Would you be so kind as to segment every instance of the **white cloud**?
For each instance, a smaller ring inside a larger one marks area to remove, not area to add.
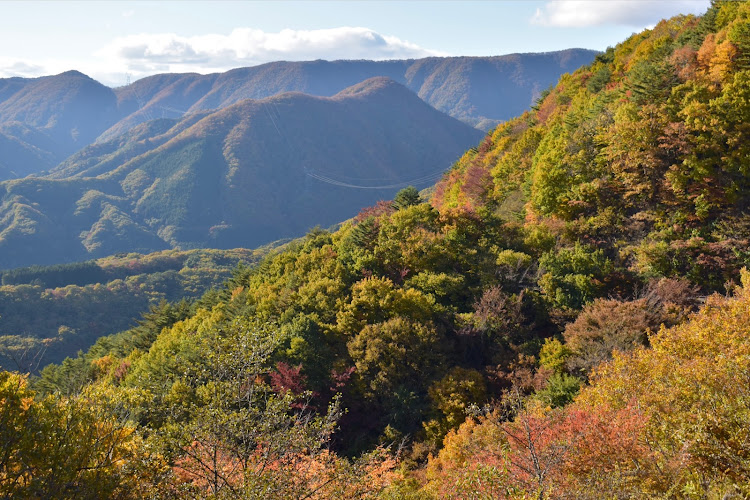
[[[0,58],[0,76],[5,77],[33,77],[43,75],[45,70],[44,66],[29,61],[25,61],[17,59],[5,58]]]
[[[54,58],[39,60],[26,60],[0,57],[0,78],[13,76],[32,77],[57,74],[74,68],[110,86],[124,85],[129,77],[133,80],[156,73],[177,72],[192,72],[205,73],[226,71],[230,69],[281,60],[295,61],[321,59],[366,59],[377,60],[417,58],[447,54],[423,48],[415,44],[362,27],[341,27],[321,30],[283,30],[274,34],[251,28],[237,28],[228,34],[210,34],[186,37],[170,33],[145,33],[116,38],[93,53],[93,57],[65,60]]]
[[[330,29],[310,30],[296,30],[286,29],[276,33],[270,33],[250,28],[236,28],[229,35],[211,34],[186,37],[171,33],[153,34],[140,34],[117,38],[95,53],[98,57],[112,62],[117,61],[133,73],[148,73],[153,70],[165,71],[194,71],[198,72],[221,71],[237,67],[254,65],[277,60],[354,59],[370,59],[375,60],[416,58],[445,54],[426,49],[393,36],[383,35],[364,27],[342,27]]]
[[[673,0],[669,1],[649,0],[559,0],[547,2],[543,8],[538,8],[530,23],[544,26],[567,27],[581,27],[601,25],[624,25],[639,28],[646,26],[653,25],[661,19],[671,17],[678,14],[702,14],[710,5],[709,0]]]

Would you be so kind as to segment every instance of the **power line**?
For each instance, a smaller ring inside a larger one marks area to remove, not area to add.
[[[436,172],[416,178],[392,184],[374,185],[370,185],[354,184],[340,181],[334,178],[329,177],[305,168],[305,174],[310,177],[329,184],[344,187],[358,189],[388,189],[401,188],[413,185],[436,181],[443,175],[443,171]]]
[[[390,189],[401,188],[409,186],[435,182],[442,177],[445,171],[444,169],[437,170],[412,179],[386,184],[371,185],[372,182],[378,181],[385,182],[392,178],[386,177],[358,178],[339,175],[335,177],[317,172],[304,166],[303,167],[304,172],[307,177],[332,185],[354,189]],[[262,99],[260,103],[273,125],[279,135],[290,150],[295,149],[287,136],[286,130],[282,134],[281,128],[284,130],[282,116],[274,99]],[[270,106],[273,111],[268,111]],[[277,115],[275,120],[273,115]]]

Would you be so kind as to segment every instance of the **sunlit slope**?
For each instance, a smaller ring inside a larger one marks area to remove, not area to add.
[[[20,177],[50,169],[69,155],[96,141],[100,143],[125,133],[141,123],[163,118],[178,119],[189,113],[225,108],[247,98],[260,99],[291,91],[330,97],[348,87],[374,77],[385,76],[405,85],[434,107],[452,116],[484,130],[527,109],[541,90],[553,83],[562,73],[571,71],[593,59],[595,52],[581,49],[570,49],[557,52],[486,57],[462,57],[385,61],[337,61],[275,62],[247,68],[240,68],[219,74],[163,74],[151,76],[113,90],[76,71],[40,78],[0,78],[0,180]]]
[[[386,78],[373,78],[327,99],[292,92],[261,101],[247,100],[215,112],[188,116],[179,122],[164,120],[145,124],[113,142],[90,146],[52,174],[64,178],[24,179],[2,183],[3,204],[0,210],[0,267],[61,262],[125,251],[149,251],[172,248],[257,246],[279,238],[297,236],[316,225],[327,226],[353,216],[362,207],[392,196],[400,188],[411,183],[423,187],[433,182],[483,133],[433,109],[404,87]]]

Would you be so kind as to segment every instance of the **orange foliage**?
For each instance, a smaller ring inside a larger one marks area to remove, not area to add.
[[[640,348],[628,354],[616,354],[613,361],[602,366],[574,403],[563,409],[551,410],[532,400],[512,412],[512,420],[504,421],[500,413],[469,420],[446,436],[443,450],[428,463],[426,490],[440,497],[475,498],[478,491],[491,498],[607,498],[660,497],[691,492],[698,497],[720,497],[728,492],[750,493],[750,410],[746,404],[750,396],[750,274],[743,274],[744,285],[732,299],[713,296],[691,320],[650,337],[652,348]],[[678,283],[665,282],[654,286],[664,303],[680,303],[684,294]]]
[[[677,74],[681,81],[686,81],[695,77],[695,75],[697,68],[697,51],[688,45],[675,50],[669,60],[670,63],[675,67]]]
[[[397,470],[398,462],[394,456],[381,448],[368,455],[361,461],[353,463],[326,449],[313,453],[288,453],[281,456],[270,454],[266,446],[259,445],[254,455],[244,462],[232,457],[220,442],[205,444],[196,441],[184,449],[185,455],[176,462],[173,469],[177,481],[197,492],[216,494],[222,491],[231,491],[235,496],[262,491],[264,498],[301,498],[318,499],[341,498],[371,498],[401,476]]]

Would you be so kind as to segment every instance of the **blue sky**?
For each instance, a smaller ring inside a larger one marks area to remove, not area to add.
[[[166,72],[214,72],[276,60],[346,59],[396,59],[443,55],[489,56],[520,52],[539,52],[578,47],[602,50],[670,15],[705,12],[709,0],[661,0],[457,1],[310,1],[130,2],[3,1],[0,22],[0,77],[51,75],[75,68],[113,87],[152,74]]]

